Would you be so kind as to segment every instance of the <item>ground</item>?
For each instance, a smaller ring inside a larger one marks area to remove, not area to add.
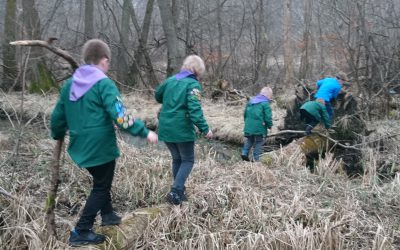
[[[124,135],[118,136],[122,155],[118,161],[112,193],[116,210],[125,217],[120,228],[97,229],[103,231],[112,239],[105,245],[95,246],[100,249],[131,249],[135,248],[152,249],[353,249],[394,249],[400,247],[400,212],[400,174],[394,173],[382,182],[373,167],[375,151],[363,160],[369,171],[364,177],[349,178],[343,171],[327,171],[338,163],[330,156],[317,162],[318,171],[311,173],[300,160],[301,151],[294,150],[289,154],[279,150],[267,161],[263,163],[241,162],[240,149],[236,143],[243,141],[241,131],[243,124],[241,106],[229,106],[205,100],[203,104],[206,116],[221,141],[201,139],[196,144],[196,164],[187,184],[189,201],[180,206],[172,206],[165,203],[164,197],[171,185],[169,153],[163,145],[148,145],[141,140],[133,140]],[[76,221],[90,187],[89,174],[72,163],[67,154],[63,154],[61,177],[56,210],[57,240],[46,237],[43,211],[49,180],[48,168],[55,143],[48,136],[48,116],[55,102],[56,96],[25,96],[21,127],[13,113],[21,113],[19,96],[7,95],[0,100],[3,112],[0,131],[0,185],[12,198],[0,193],[0,245],[2,249],[66,249],[69,232]],[[159,107],[153,100],[131,95],[125,101],[135,114],[147,121],[149,125],[156,123],[156,114]],[[279,124],[279,112],[275,112],[274,119]]]

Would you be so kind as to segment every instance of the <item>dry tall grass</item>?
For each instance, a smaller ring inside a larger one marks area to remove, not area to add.
[[[122,243],[118,240],[94,248],[103,249],[291,249],[394,249],[400,247],[400,212],[400,178],[397,174],[392,180],[374,185],[364,186],[361,178],[349,179],[340,174],[335,174],[338,163],[329,158],[319,162],[317,175],[310,173],[299,159],[299,154],[294,151],[289,155],[276,150],[267,167],[261,163],[250,163],[239,161],[239,148],[230,151],[231,158],[220,157],[221,149],[214,143],[201,139],[196,146],[197,160],[191,176],[187,183],[189,200],[180,207],[165,205],[164,196],[169,189],[171,182],[169,153],[163,145],[134,147],[119,139],[122,155],[118,162],[112,193],[116,209],[127,221],[137,209],[162,207],[162,212],[147,217],[136,232],[132,229],[123,231],[126,240]],[[38,123],[25,127],[19,157],[10,159],[13,147],[8,143],[0,142],[0,185],[17,199],[0,194],[0,249],[67,249],[68,232],[74,225],[86,196],[90,190],[90,177],[86,172],[75,167],[67,155],[62,168],[56,217],[59,240],[45,238],[44,214],[43,210],[49,175],[47,168],[51,160],[51,151],[54,144],[47,136],[47,131],[37,128]],[[14,142],[8,129],[1,132],[8,142]],[[236,122],[242,118],[238,115]]]

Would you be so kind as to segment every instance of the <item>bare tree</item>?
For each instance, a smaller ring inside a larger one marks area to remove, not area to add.
[[[311,34],[312,14],[313,0],[305,0],[304,11],[304,27],[302,44],[301,51],[301,57],[299,73],[298,79],[306,79],[308,75],[310,72],[311,65],[310,64],[309,57],[311,42]]]
[[[292,24],[291,19],[291,8],[292,0],[284,0],[283,4],[284,4],[283,10],[284,12],[284,19],[283,23],[284,35],[283,40],[284,38],[283,44],[284,42],[284,53],[285,75],[285,82],[288,86],[292,86],[293,84],[294,77],[293,56],[293,52],[291,38],[292,40],[291,27]]]
[[[147,43],[150,29],[151,19],[154,7],[154,0],[148,0],[146,7],[145,14],[141,29],[136,16],[135,9],[131,5],[131,18],[135,28],[138,35],[138,45],[135,51],[134,60],[131,67],[132,71],[133,78],[135,82],[139,82],[140,68],[143,63],[145,59],[146,69],[151,86],[155,86],[158,82],[157,78],[156,78],[154,70],[150,56],[147,50]]]
[[[54,83],[51,74],[46,65],[44,58],[44,50],[40,47],[32,47],[31,50],[30,59],[27,70],[26,75],[26,80],[29,86],[31,91],[46,91],[53,87]],[[26,0],[22,2],[23,15],[24,31],[24,38],[28,40],[41,40],[41,28],[39,14],[37,10],[36,4],[35,0]]]
[[[4,25],[4,39],[2,48],[3,54],[3,80],[2,84],[1,89],[6,90],[12,86],[17,75],[16,51],[15,47],[11,46],[9,43],[16,40],[16,4],[17,0],[7,0],[6,5],[6,11]]]
[[[158,0],[158,4],[161,17],[163,30],[166,38],[168,59],[167,72],[168,76],[179,71],[180,66],[182,62],[183,54],[181,51],[176,28],[172,14],[171,4],[171,0]]]
[[[130,21],[131,9],[131,0],[124,0],[122,8],[122,14],[120,26],[121,31],[120,38],[120,45],[118,48],[118,56],[119,60],[117,62],[118,67],[117,70],[117,79],[129,85],[133,85],[135,83],[130,81],[129,73],[128,60],[129,60],[128,55],[129,38],[130,32],[129,25]]]
[[[93,0],[85,0],[85,11],[84,30],[85,38],[88,39],[94,38],[95,37],[94,32],[94,4]]]

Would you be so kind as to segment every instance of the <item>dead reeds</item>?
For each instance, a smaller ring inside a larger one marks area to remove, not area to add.
[[[164,196],[171,186],[170,155],[163,143],[156,146],[136,146],[128,144],[125,137],[118,137],[122,155],[118,161],[112,193],[115,207],[127,223],[118,228],[118,237],[113,237],[114,233],[104,230],[109,237],[107,244],[93,247],[97,249],[393,249],[399,246],[399,231],[400,217],[398,210],[400,203],[400,178],[398,174],[384,182],[376,182],[372,185],[364,185],[361,178],[350,179],[338,173],[341,163],[328,154],[317,162],[316,172],[312,173],[306,168],[297,147],[287,151],[277,149],[268,160],[268,165],[239,161],[239,148],[228,147],[221,149],[215,144],[200,140],[196,145],[196,163],[187,185],[189,201],[180,206],[169,206],[164,201]],[[56,202],[56,220],[58,240],[44,237],[45,223],[44,203],[50,175],[47,168],[51,161],[51,152],[54,142],[50,141],[44,126],[35,123],[25,129],[18,162],[8,161],[0,167],[0,187],[17,199],[0,195],[0,249],[67,249],[69,230],[73,228],[91,185],[90,175],[84,170],[77,168],[67,156],[60,172],[61,181]],[[213,108],[211,103],[207,103],[207,112],[218,114],[231,112],[218,104]],[[0,146],[0,162],[6,160],[13,148]],[[231,120],[233,128],[243,119],[239,116]],[[372,162],[374,154],[372,150],[364,165]],[[221,151],[227,151],[224,159],[217,156]],[[15,166],[14,180],[10,181]],[[220,128],[221,137],[225,130]],[[218,124],[224,120],[218,117]]]

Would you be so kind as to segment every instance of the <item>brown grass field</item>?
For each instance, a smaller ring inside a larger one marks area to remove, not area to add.
[[[118,136],[122,155],[118,161],[112,192],[114,204],[118,213],[124,216],[121,227],[97,228],[108,235],[107,243],[89,248],[94,249],[330,249],[400,249],[400,184],[398,144],[394,137],[375,147],[364,147],[363,152],[364,176],[349,179],[341,169],[343,165],[328,154],[317,163],[316,170],[313,174],[302,164],[300,150],[292,150],[289,155],[278,149],[267,163],[249,163],[240,161],[240,148],[230,143],[242,143],[243,106],[230,106],[203,100],[204,112],[219,141],[200,139],[196,145],[196,163],[187,184],[189,201],[180,206],[172,206],[165,203],[164,197],[171,185],[170,156],[163,144],[152,146],[136,142],[134,146],[127,142],[126,136]],[[58,192],[56,211],[57,239],[46,237],[44,206],[49,183],[49,167],[55,142],[48,137],[48,118],[57,96],[26,95],[21,109],[21,96],[1,94],[0,110],[3,110],[0,131],[0,249],[68,249],[67,240],[90,189],[90,174],[76,167],[64,151],[62,159],[61,180]],[[159,107],[154,101],[135,95],[125,96],[126,107],[152,127],[157,123],[156,115]],[[380,121],[375,124],[378,129],[375,134],[364,140],[382,142],[382,136],[396,134],[396,121]],[[391,167],[391,177],[382,180],[379,175],[379,163],[385,160]],[[281,122],[284,112],[273,106],[275,129]]]

